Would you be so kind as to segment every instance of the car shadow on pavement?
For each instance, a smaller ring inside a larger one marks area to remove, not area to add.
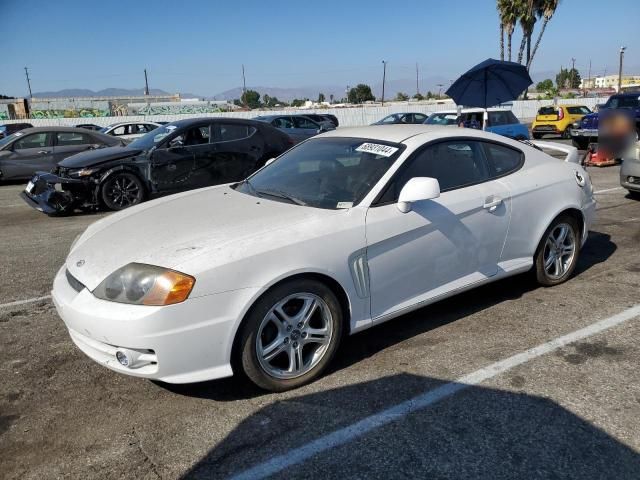
[[[518,299],[528,292],[541,288],[535,281],[531,274],[527,273],[485,285],[422,308],[354,335],[345,337],[334,360],[327,370],[328,374],[344,369],[395,345],[506,301]],[[265,392],[250,384],[244,379],[236,376],[229,378],[192,384],[167,384],[156,381],[157,385],[176,394],[219,401],[232,401],[265,395]],[[580,257],[574,276],[582,274],[594,266],[605,261],[616,251],[617,247],[611,240],[609,235],[592,231]]]
[[[454,478],[459,479],[544,478],[585,479],[606,478],[627,479],[636,478],[640,468],[640,455],[597,427],[549,399],[514,391],[476,386],[469,386],[420,410],[412,410],[407,416],[385,410],[446,384],[442,380],[406,374],[400,374],[363,383],[288,398],[268,405],[245,419],[181,477],[185,479],[227,478],[279,456],[277,463],[282,469],[271,478]],[[312,454],[291,466],[287,463],[301,452],[291,454],[291,450],[307,446],[313,441]],[[354,424],[376,414],[376,422],[364,422],[353,428]],[[364,432],[360,426],[377,424]]]

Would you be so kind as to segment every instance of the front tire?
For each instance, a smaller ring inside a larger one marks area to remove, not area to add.
[[[336,295],[323,283],[310,279],[284,282],[262,296],[250,310],[240,331],[239,350],[239,363],[244,373],[254,384],[266,390],[280,392],[299,387],[317,378],[329,364],[338,348],[342,334],[343,324],[343,313]]]
[[[126,172],[120,172],[109,176],[101,187],[101,195],[103,202],[108,209],[113,210],[121,210],[141,203],[144,198],[144,187],[141,181],[136,175]]]
[[[567,215],[562,215],[554,220],[545,232],[536,252],[535,261],[535,272],[538,283],[546,287],[557,285],[566,281],[572,274],[577,264],[580,248],[580,229],[578,223],[574,217]]]

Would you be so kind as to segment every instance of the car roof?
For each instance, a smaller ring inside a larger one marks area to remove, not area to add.
[[[129,125],[133,124],[135,125],[143,123],[143,124],[147,124],[160,125],[156,123],[157,122],[146,120],[142,120],[138,121],[133,121],[119,122],[107,125],[107,126],[103,128],[111,128],[123,125]]]
[[[46,132],[68,132],[87,133],[91,134],[95,133],[83,128],[74,127],[54,126],[49,126],[47,127],[33,127],[20,130],[23,135],[31,133]]]
[[[460,113],[474,113],[483,112],[486,110],[482,108],[463,108]],[[508,108],[492,107],[485,109],[489,112],[506,111],[512,111]],[[432,112],[430,115],[437,114],[448,114],[457,113],[457,110],[443,110],[441,111]]]
[[[416,124],[391,124],[389,125],[376,125],[360,127],[348,127],[330,131],[320,135],[324,138],[329,137],[346,137],[374,139],[396,143],[401,143],[409,138],[420,134],[431,133],[446,133],[451,134],[451,126]]]
[[[263,122],[261,122],[251,119],[240,118],[220,117],[199,117],[195,118],[191,118],[172,122],[170,124],[180,128],[191,125],[195,125],[205,123],[219,122],[223,122],[229,124],[250,124],[263,126]]]

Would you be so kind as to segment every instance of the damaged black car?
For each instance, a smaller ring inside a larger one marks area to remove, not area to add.
[[[218,118],[197,118],[174,122],[156,129],[126,146],[111,147],[80,153],[62,160],[52,172],[37,172],[20,195],[29,205],[49,215],[63,215],[79,210],[96,210],[104,207],[111,210],[120,210],[140,203],[150,198],[192,189],[242,180],[261,167],[271,158],[277,157],[293,145],[293,141],[284,133],[264,122],[240,119]]]

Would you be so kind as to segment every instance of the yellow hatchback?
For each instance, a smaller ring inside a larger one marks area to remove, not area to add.
[[[532,125],[532,138],[539,139],[546,134],[560,135],[566,139],[571,139],[570,132],[572,124],[591,112],[589,108],[583,105],[552,105],[542,107],[539,109],[535,120]]]

